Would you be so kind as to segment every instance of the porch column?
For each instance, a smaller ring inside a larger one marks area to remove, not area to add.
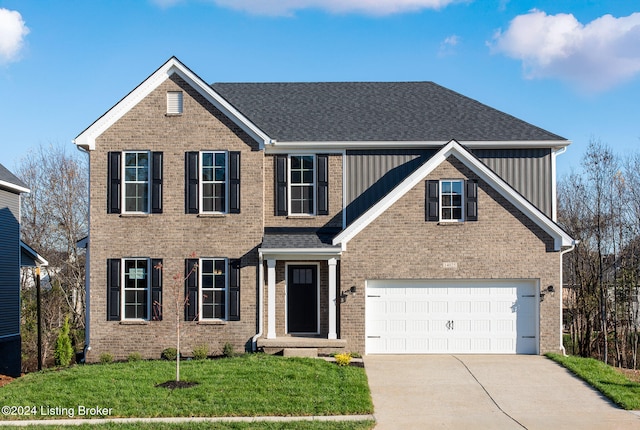
[[[328,271],[329,283],[328,287],[329,325],[328,339],[337,339],[337,321],[336,306],[337,308],[336,300],[337,294],[336,290],[337,286],[337,278],[336,274],[337,260],[335,257],[328,260]]]
[[[272,259],[267,259],[267,282],[268,290],[267,295],[268,297],[267,329],[267,339],[276,339],[276,273],[275,269],[276,267],[276,260]]]

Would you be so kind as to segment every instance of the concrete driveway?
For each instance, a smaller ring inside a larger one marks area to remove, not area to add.
[[[374,404],[374,415],[377,421],[376,430],[397,429],[579,429],[640,429],[640,416],[618,408],[593,389],[559,365],[542,356],[504,355],[369,355],[364,359]]]

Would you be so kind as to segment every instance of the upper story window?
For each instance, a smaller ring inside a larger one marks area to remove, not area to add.
[[[168,91],[167,94],[167,115],[179,115],[183,113],[183,91]]]
[[[124,212],[130,212],[149,213],[149,197],[150,193],[149,180],[150,179],[149,152],[124,152],[124,196]]]
[[[425,216],[427,221],[452,222],[477,221],[478,217],[477,180],[444,179],[442,180],[426,180]]]
[[[298,215],[329,215],[328,203],[329,199],[328,175],[328,156],[323,154],[313,155],[283,155],[275,157],[275,216]]]
[[[205,213],[209,212],[222,213],[227,213],[227,153],[221,151],[217,152],[200,152],[201,171],[200,174],[201,183],[200,204],[201,212]]]
[[[315,215],[315,156],[311,155],[291,155],[289,158],[289,174],[290,200],[289,213],[293,215]]]
[[[185,212],[190,214],[227,213],[240,213],[240,152],[232,151],[201,151],[199,152],[186,152],[185,157]]]
[[[134,320],[149,320],[158,321],[162,320],[162,272],[160,268],[162,264],[162,259],[139,258],[107,259],[107,321]]]
[[[126,151],[122,152],[108,152],[107,185],[107,213],[128,213],[135,214],[162,213],[163,175],[163,152],[138,151]]]

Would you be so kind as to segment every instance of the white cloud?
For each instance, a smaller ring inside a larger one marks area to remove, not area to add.
[[[440,56],[444,56],[453,55],[455,52],[455,47],[460,43],[461,39],[459,36],[455,34],[447,37],[441,42],[438,54]]]
[[[30,32],[24,22],[20,13],[16,11],[12,11],[4,8],[0,8],[0,64],[12,62],[17,60],[24,43],[24,37]]]
[[[514,18],[505,32],[498,31],[490,45],[493,51],[521,60],[526,78],[557,78],[571,83],[583,89],[595,92],[605,90],[631,79],[640,73],[640,13],[634,13],[626,17],[616,18],[610,15],[605,15],[585,25],[581,23],[571,14],[548,15],[540,10],[533,10],[528,13]]]
[[[385,15],[397,13],[410,12],[426,9],[440,9],[452,3],[466,0],[209,0],[217,5],[254,14],[273,15],[292,15],[296,10],[309,9],[316,9],[323,10],[333,13],[361,13],[373,15]],[[150,0],[161,7],[173,6],[182,0]]]

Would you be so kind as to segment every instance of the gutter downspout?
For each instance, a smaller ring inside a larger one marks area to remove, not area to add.
[[[252,348],[253,352],[257,352],[257,339],[263,335],[263,321],[264,299],[263,295],[264,283],[264,272],[263,257],[262,253],[259,253],[259,259],[258,290],[258,311],[257,315],[258,321],[258,333],[252,337]]]
[[[82,362],[86,362],[86,358],[87,352],[91,350],[90,341],[90,220],[90,178],[91,174],[90,169],[90,151],[76,144],[76,148],[81,152],[88,155],[86,156],[89,160],[87,168],[88,170],[88,188],[87,186],[88,194],[87,199],[89,212],[87,222],[88,231],[87,232],[87,242],[85,254],[85,346],[84,346]],[[73,142],[75,145],[75,139]]]
[[[560,253],[560,262],[561,266],[560,275],[560,302],[561,300],[560,307],[560,349],[562,352],[563,356],[567,356],[566,350],[563,343],[563,294],[564,296],[563,289],[564,282],[563,277],[563,258],[565,254],[574,250],[579,241],[574,240],[572,245],[568,248]]]

